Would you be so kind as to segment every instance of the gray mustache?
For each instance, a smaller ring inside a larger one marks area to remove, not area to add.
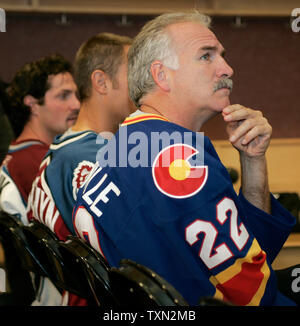
[[[233,83],[232,79],[228,78],[224,79],[222,79],[217,82],[214,87],[214,92],[215,92],[220,89],[222,88],[226,88],[230,89],[231,92],[233,87]]]

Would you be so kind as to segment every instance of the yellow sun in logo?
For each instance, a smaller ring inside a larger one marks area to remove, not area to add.
[[[184,160],[180,159],[176,159],[170,164],[169,168],[169,172],[171,177],[176,180],[184,180],[188,178],[190,174],[190,167],[188,163]]]

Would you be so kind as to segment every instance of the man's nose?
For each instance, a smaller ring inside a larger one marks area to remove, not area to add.
[[[70,107],[71,105],[72,110],[79,110],[80,108],[81,103],[80,102],[75,94],[74,94],[72,98],[72,101]]]
[[[223,77],[231,78],[234,73],[233,69],[229,65],[223,57],[221,59],[219,68],[218,73],[218,77]]]

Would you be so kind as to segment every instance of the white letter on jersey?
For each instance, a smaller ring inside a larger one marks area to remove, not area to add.
[[[121,193],[118,187],[112,182],[109,183],[100,193],[96,198],[94,202],[90,197],[103,183],[107,177],[106,173],[101,179],[98,184],[84,194],[82,197],[90,207],[91,211],[97,216],[99,217],[103,214],[102,213],[96,206],[100,200],[106,203],[110,200],[107,196],[108,192],[112,190],[118,197]]]
[[[100,200],[106,203],[110,200],[109,199],[107,196],[108,192],[113,191],[118,197],[121,193],[118,187],[112,182],[110,182],[101,192],[97,197],[93,203],[90,207],[91,211],[94,212],[99,218],[102,214],[102,213],[96,206],[97,204]]]

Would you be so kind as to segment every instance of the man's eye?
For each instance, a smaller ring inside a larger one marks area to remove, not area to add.
[[[65,100],[69,97],[70,93],[71,92],[64,92],[59,95],[60,99]]]
[[[205,54],[200,57],[200,60],[209,60],[210,58],[210,54],[208,53]]]

